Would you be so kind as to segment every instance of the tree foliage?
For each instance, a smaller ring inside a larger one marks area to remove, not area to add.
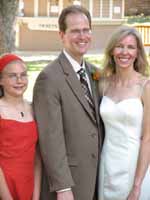
[[[14,50],[15,38],[15,30],[14,26],[15,22],[15,18],[17,13],[18,8],[19,0],[0,0],[0,54],[8,52],[12,52],[10,51]]]

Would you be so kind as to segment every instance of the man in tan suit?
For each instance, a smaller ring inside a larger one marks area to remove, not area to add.
[[[92,80],[91,72],[95,67],[83,60],[83,56],[87,51],[90,45],[91,39],[91,18],[89,13],[85,8],[78,6],[69,6],[63,10],[59,18],[60,37],[64,47],[62,52],[54,62],[50,64],[42,71],[37,79],[34,90],[34,108],[36,119],[38,123],[39,133],[39,141],[43,163],[43,178],[41,196],[41,200],[91,200],[96,199],[95,195],[98,164],[98,159],[101,147],[102,139],[98,109],[97,81]],[[80,76],[78,72],[82,67],[86,72],[86,78],[91,95],[94,109],[90,105],[83,90],[80,80]]]

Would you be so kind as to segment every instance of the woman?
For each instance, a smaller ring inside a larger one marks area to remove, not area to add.
[[[141,39],[139,34],[133,27],[122,26],[113,34],[106,48],[105,67],[106,76],[103,81],[100,81],[100,90],[103,94],[103,96],[100,107],[100,113],[105,126],[105,138],[101,157],[99,183],[99,200],[150,200],[150,168],[148,171],[150,158],[150,82],[145,75],[147,63]]]
[[[40,192],[40,161],[39,154],[36,150],[37,136],[37,130],[35,122],[33,116],[31,105],[27,101],[23,99],[23,95],[27,87],[28,82],[27,73],[27,69],[25,64],[21,58],[13,54],[6,54],[0,58],[0,85],[1,89],[0,106],[0,200],[38,200]]]

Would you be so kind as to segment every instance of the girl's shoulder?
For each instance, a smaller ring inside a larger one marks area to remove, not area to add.
[[[2,110],[2,109],[6,107],[7,107],[7,105],[3,99],[4,98],[0,98],[0,114]]]
[[[26,108],[26,109],[29,113],[33,114],[32,102],[26,99],[24,100],[24,104]]]
[[[3,105],[4,103],[3,97],[1,97],[0,100],[0,105]]]

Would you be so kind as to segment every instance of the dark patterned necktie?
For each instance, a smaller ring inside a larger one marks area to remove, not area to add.
[[[94,104],[93,101],[89,88],[88,83],[86,77],[86,72],[84,68],[81,68],[77,73],[79,74],[80,78],[81,85],[83,89],[85,97],[87,100],[89,104],[92,109],[93,112],[95,112]]]

